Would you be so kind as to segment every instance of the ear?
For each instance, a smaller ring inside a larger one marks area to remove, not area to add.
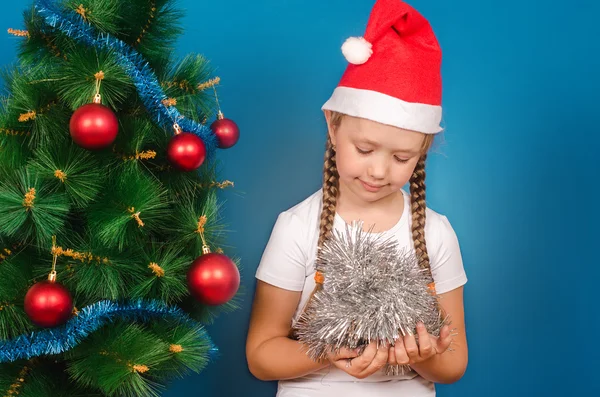
[[[331,122],[332,112],[329,110],[324,110],[324,113],[327,125],[328,131],[329,136],[331,141],[334,146],[336,145],[336,137],[335,130],[336,129],[332,128]]]

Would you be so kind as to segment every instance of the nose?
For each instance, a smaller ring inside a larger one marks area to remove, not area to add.
[[[369,176],[374,179],[384,179],[388,170],[389,162],[384,156],[374,156],[371,160],[367,171]]]

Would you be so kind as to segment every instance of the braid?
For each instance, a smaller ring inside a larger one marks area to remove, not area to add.
[[[323,194],[322,209],[320,217],[320,221],[318,247],[321,248],[326,240],[331,236],[336,210],[338,191],[338,174],[335,159],[335,149],[328,135],[326,144],[325,159],[324,157],[323,184],[322,190]],[[324,278],[323,274],[319,270],[314,275],[315,282],[315,286],[302,311],[299,321],[306,321],[304,315],[316,292],[322,289]],[[288,337],[297,340],[296,329],[291,329]]]
[[[332,143],[329,137],[327,139],[323,175],[323,185],[322,189],[323,193],[322,209],[320,219],[320,227],[318,245],[321,248],[323,244],[331,234],[335,215],[338,191],[338,176],[335,159],[335,151]]]
[[[412,234],[415,250],[417,256],[421,267],[430,270],[430,263],[426,245],[425,236],[426,210],[425,177],[426,177],[425,166],[427,155],[423,154],[420,158],[410,179],[411,208],[412,216],[412,225],[411,223]]]
[[[427,135],[423,144],[423,153],[416,166],[410,179],[411,208],[412,218],[412,236],[416,254],[421,268],[428,269],[431,276],[430,264],[425,239],[426,210],[425,191],[425,167],[427,152],[433,141],[433,136]],[[321,248],[331,235],[336,212],[337,198],[339,191],[339,175],[337,171],[334,147],[328,135],[326,146],[323,174],[323,184],[322,189],[323,195],[319,231],[318,247]],[[315,286],[302,311],[299,321],[308,321],[304,315],[316,292],[322,289],[325,276],[318,270],[315,274]],[[338,127],[341,122],[342,114],[333,112],[331,122],[333,128]],[[296,329],[290,329],[290,338],[297,339]],[[435,292],[433,282],[428,286]]]

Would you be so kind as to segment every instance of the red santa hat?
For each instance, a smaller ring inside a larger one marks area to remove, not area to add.
[[[373,8],[363,37],[351,37],[342,45],[342,51],[349,64],[331,97],[323,106],[322,110],[329,110],[427,134],[434,134],[441,131],[441,50],[429,22],[413,8],[401,0],[377,0]]]

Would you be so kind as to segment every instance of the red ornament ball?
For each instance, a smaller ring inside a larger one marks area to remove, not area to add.
[[[63,324],[68,321],[72,314],[73,306],[73,302],[70,292],[62,285],[58,283],[49,281],[43,281],[35,284],[29,289],[25,297],[24,304],[25,312],[33,323],[41,327],[54,327]]]
[[[197,136],[191,133],[184,132],[174,136],[170,141],[167,148],[167,156],[172,165],[182,171],[192,171],[198,168],[203,162],[206,156],[206,148],[202,140]]]
[[[225,255],[217,253],[209,253],[196,258],[192,264],[187,274],[188,289],[192,296],[202,303],[208,305],[221,305],[229,301],[236,293],[240,284],[240,276],[238,268],[232,260]]]
[[[240,134],[239,129],[235,122],[229,119],[219,116],[219,118],[211,124],[211,129],[216,136],[218,141],[218,147],[224,149],[229,148],[233,146],[237,143]]]
[[[110,108],[98,103],[91,103],[82,106],[75,111],[71,117],[70,122],[70,134],[75,143],[81,147],[90,150],[96,150],[105,148],[111,145],[117,137],[118,129],[118,120],[114,113]]]

